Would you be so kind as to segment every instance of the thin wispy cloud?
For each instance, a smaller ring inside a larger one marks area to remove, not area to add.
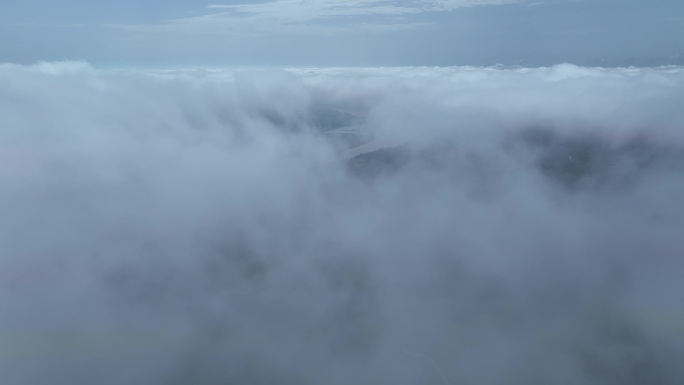
[[[88,24],[78,23],[11,23],[12,26],[20,27],[35,28],[79,28],[88,27]]]
[[[432,0],[393,1],[381,0],[276,0],[257,3],[227,4],[211,4],[206,7],[204,13],[198,16],[168,20],[155,24],[133,25],[115,25],[121,29],[140,31],[235,34],[243,35],[277,33],[341,33],[355,31],[385,31],[416,28],[432,25],[433,21],[417,20],[417,16],[433,13],[452,11],[459,8],[476,6],[524,3],[526,0]]]

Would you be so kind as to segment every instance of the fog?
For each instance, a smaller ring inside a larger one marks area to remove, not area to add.
[[[152,384],[300,384],[521,384],[684,384],[684,283],[680,280],[684,265],[684,69],[679,67],[602,69],[561,65],[545,68],[494,67],[243,70],[105,71],[77,61],[0,66],[0,369],[3,385]]]

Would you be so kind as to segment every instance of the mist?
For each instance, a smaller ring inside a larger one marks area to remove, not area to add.
[[[684,282],[684,203],[684,67],[592,69],[567,64],[538,68],[476,67],[423,68],[298,68],[279,70],[101,70],[81,62],[45,62],[30,66],[0,64],[0,371],[4,385],[161,384],[326,384],[573,384],[684,384]]]

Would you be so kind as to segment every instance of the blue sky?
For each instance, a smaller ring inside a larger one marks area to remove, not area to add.
[[[0,17],[0,62],[29,63],[41,60],[85,60],[100,66],[150,66],[154,67],[256,65],[483,65],[496,64],[547,65],[562,62],[607,66],[684,64],[684,2],[680,0],[295,0],[246,0],[209,3],[186,0],[60,0],[4,0]]]

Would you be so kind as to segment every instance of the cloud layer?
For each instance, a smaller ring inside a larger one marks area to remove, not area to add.
[[[493,68],[295,69],[284,71],[100,71],[82,63],[44,63],[33,66],[0,65],[0,346],[0,371],[6,384],[350,384],[533,384],[679,384],[683,381],[684,317],[680,273],[683,269],[684,181],[684,68],[602,69],[561,65],[548,68]]]

